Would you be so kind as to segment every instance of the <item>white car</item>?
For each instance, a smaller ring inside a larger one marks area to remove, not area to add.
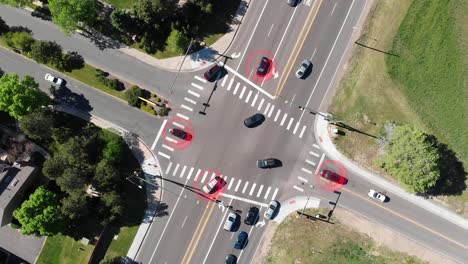
[[[273,219],[275,213],[278,208],[279,204],[277,201],[273,200],[272,200],[269,205],[267,210],[266,210],[264,214],[264,218],[269,219],[269,220]]]
[[[370,189],[369,193],[368,191],[368,196],[372,198],[380,201],[381,202],[386,202],[384,201],[388,198],[385,195],[372,189]]]
[[[64,84],[64,80],[58,77],[55,77],[50,74],[47,73],[45,76],[45,80],[46,80],[55,84],[59,86],[63,85]]]
[[[237,220],[238,215],[236,213],[230,212],[228,216],[224,225],[224,230],[229,231],[233,231],[233,228]]]
[[[202,188],[204,193],[209,194],[210,194],[216,191],[220,188],[220,184],[222,187],[223,183],[223,179],[221,177],[217,176],[212,179]]]
[[[306,59],[307,60],[305,60],[301,63],[301,67],[299,69],[296,73],[296,77],[300,79],[304,77],[305,72],[308,70],[311,65],[311,63],[310,61]]]

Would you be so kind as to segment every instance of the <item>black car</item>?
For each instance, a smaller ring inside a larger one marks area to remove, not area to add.
[[[298,0],[287,0],[287,4],[292,7],[295,7],[297,4]]]
[[[278,167],[282,166],[281,160],[280,162],[279,160],[272,158],[267,158],[269,159],[265,159],[257,160],[257,167],[259,168],[266,169]]]
[[[250,207],[250,208],[244,221],[245,224],[250,225],[254,225],[258,219],[259,211],[259,209],[255,207]]]
[[[267,57],[262,57],[262,58],[259,65],[257,69],[257,75],[261,75],[262,76],[267,74],[269,70],[271,64],[270,61]]]
[[[169,130],[169,133],[179,138],[186,140],[190,140],[192,136],[190,134],[183,130],[178,128],[174,128]]]
[[[252,116],[244,120],[244,123],[246,127],[251,128],[258,126],[262,123],[265,119],[264,115],[260,114],[261,113],[257,113]]]
[[[234,244],[234,248],[236,249],[240,249],[240,250],[244,248],[246,244],[248,239],[248,235],[245,231],[241,231],[238,235],[238,236]]]
[[[211,69],[204,73],[204,78],[208,81],[212,82],[212,81],[216,80],[216,78],[222,74],[222,68],[218,65],[214,65]]]
[[[230,254],[226,256],[226,259],[225,263],[228,264],[236,264],[237,262],[237,257],[234,255]]]

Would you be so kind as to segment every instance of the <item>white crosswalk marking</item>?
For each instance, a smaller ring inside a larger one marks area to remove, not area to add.
[[[256,197],[260,197],[260,195],[264,187],[264,185],[261,185],[257,193]]]
[[[275,116],[274,121],[275,122],[276,122],[281,112],[281,108],[280,110],[279,108]]]
[[[187,180],[189,180],[190,179],[192,174],[194,170],[194,167],[190,167],[192,168],[190,169],[188,175],[187,176]]]
[[[302,177],[298,176],[297,178],[303,182],[307,183],[308,181],[308,180]]]
[[[272,114],[275,107],[276,106],[272,105],[270,110],[268,114],[268,117],[271,117]]]
[[[271,200],[275,200],[276,196],[278,192],[278,188],[276,188],[272,196]]]
[[[179,177],[182,178],[184,174],[187,167],[188,166],[184,166],[181,173]]]
[[[195,74],[194,78],[201,82],[206,83],[207,81],[207,80],[203,78],[196,75]]]
[[[267,115],[267,113],[271,105],[271,103],[268,103],[267,106],[264,111],[264,115]]]
[[[243,88],[239,96],[239,99],[242,99],[245,92],[246,88],[244,85]]]
[[[234,78],[232,78],[229,83],[227,90],[230,91],[231,88],[234,81]]]
[[[193,108],[187,106],[183,104],[182,103],[181,107],[189,111],[193,111]]]
[[[158,152],[158,156],[159,155],[168,159],[170,159],[170,156],[162,152]]]
[[[320,155],[311,151],[309,151],[309,155],[310,154],[316,157],[319,157]]]
[[[301,171],[306,172],[304,173],[312,174],[312,171],[309,170],[304,168],[301,168]]]
[[[284,126],[283,125],[288,115],[286,112],[283,116],[283,117],[280,123],[280,126]]]
[[[248,102],[253,92],[252,90],[249,90],[249,92],[246,98],[245,103],[249,103]]]
[[[217,173],[213,172],[210,178],[210,180],[214,178],[216,175],[216,174]]]
[[[305,191],[302,189],[304,188],[297,187],[299,186],[294,185],[293,188],[301,192]]]
[[[170,162],[165,172],[165,174],[168,174],[173,164],[174,163]]]
[[[177,164],[173,172],[173,176],[175,176],[179,168],[180,164]]]
[[[299,136],[299,138],[303,138],[302,137],[306,129],[306,126],[304,125]]]
[[[258,97],[258,92],[254,97],[254,99],[251,104],[251,106],[252,108],[255,104]]]
[[[234,178],[231,178],[229,182],[228,189],[229,190],[230,190],[234,182]]]
[[[237,83],[233,93],[235,96],[237,92],[240,85],[240,83]]]
[[[189,120],[189,117],[186,116],[179,113],[178,113],[175,115],[184,119]]]
[[[288,124],[286,129],[289,130],[294,120],[294,118],[291,118]]]
[[[175,144],[176,144],[179,142],[169,137],[166,137],[166,141],[167,140]]]
[[[200,176],[201,169],[198,169],[198,170],[195,176],[194,181],[198,181]]]
[[[208,171],[205,171],[202,178],[201,182],[203,183],[205,180],[208,174]]]
[[[258,107],[257,110],[260,111],[260,108],[261,110],[263,104],[265,100],[266,99],[262,98]]]
[[[245,181],[244,189],[243,187],[242,193],[246,193],[245,192],[249,184],[248,180],[246,183]]]
[[[179,123],[175,122],[171,123],[175,126],[180,127],[178,128],[184,129],[185,127],[185,126]]]
[[[313,144],[313,148],[314,147],[318,149],[320,149],[320,148],[317,144]]]
[[[267,199],[269,193],[270,193],[271,188],[270,185],[267,189],[267,190],[264,196],[264,199]]]
[[[225,76],[224,77],[224,78],[221,84],[221,85],[223,88],[228,78],[228,75],[227,75]]]
[[[200,90],[201,90],[205,89],[201,86],[195,83],[191,83],[191,87],[192,86]]]
[[[236,192],[237,192],[239,188],[242,181],[240,178],[236,186],[235,191]]]
[[[184,97],[184,100],[193,104],[196,104],[197,102],[187,97]]]
[[[297,122],[295,127],[293,131],[293,134],[296,134],[296,132],[299,126],[299,122]]]
[[[254,191],[256,187],[256,183],[255,182],[252,186],[251,191],[250,189],[249,195],[251,196]]]
[[[191,90],[188,90],[188,93],[198,98],[200,97],[200,94],[197,93]]]
[[[168,146],[164,144],[162,144],[162,147],[170,151],[174,151],[174,148]]]
[[[306,159],[305,162],[313,166],[317,165],[316,164],[316,163],[310,160]]]

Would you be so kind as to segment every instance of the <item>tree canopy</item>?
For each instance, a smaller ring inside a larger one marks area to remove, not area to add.
[[[32,2],[32,0],[0,0],[0,3],[6,4],[16,7],[26,6],[25,5]]]
[[[20,121],[20,126],[22,131],[31,139],[38,140],[43,142],[47,142],[51,138],[53,130],[54,124],[54,119],[51,111],[47,109],[39,109],[35,111],[24,116]]]
[[[388,171],[393,175],[411,191],[418,193],[425,193],[435,185],[440,176],[439,158],[440,158],[436,144],[431,140],[429,136],[418,129],[407,125],[403,125],[395,128],[388,140],[388,143],[385,149],[385,154],[380,163],[381,167]]]
[[[92,25],[96,17],[97,7],[96,0],[48,0],[49,4],[48,4],[53,20],[65,33],[69,34],[76,29],[80,28],[80,23],[83,23],[83,25]]]

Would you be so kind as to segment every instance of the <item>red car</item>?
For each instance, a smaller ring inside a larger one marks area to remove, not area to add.
[[[328,170],[323,170],[320,172],[320,176],[326,179],[336,183],[343,184],[341,185],[347,184],[348,180],[348,179],[340,175],[335,173]]]
[[[220,76],[221,74],[221,72],[219,72],[223,69],[218,65],[214,65],[211,69],[204,73],[204,78],[208,81],[213,82],[211,81],[215,81],[219,74]]]

